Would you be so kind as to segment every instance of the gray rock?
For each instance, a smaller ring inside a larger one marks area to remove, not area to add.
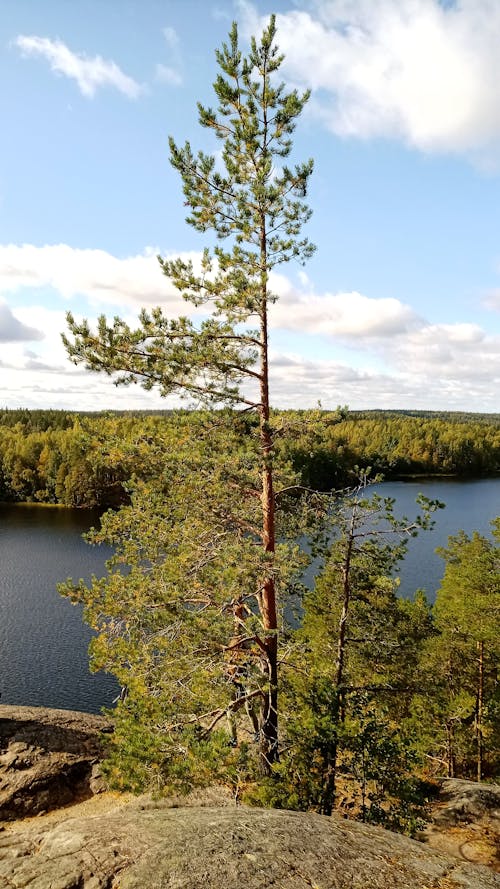
[[[463,860],[487,865],[500,873],[500,786],[496,784],[477,783],[460,779],[442,779],[439,795],[432,811],[432,820],[419,837],[435,849],[446,854],[451,854]]]
[[[9,820],[35,814],[65,805],[75,800],[92,794],[97,786],[102,790],[103,781],[92,780],[92,769],[102,755],[100,733],[110,728],[110,721],[98,716],[71,711],[1,705],[0,710],[0,820]]]
[[[346,820],[284,811],[238,808],[173,808],[166,803],[134,802],[101,816],[69,819],[54,826],[8,827],[0,836],[0,889],[112,889],[296,889],[468,889],[495,889],[500,883],[494,872],[447,857],[402,836]]]
[[[96,763],[92,766],[89,778],[89,787],[92,794],[96,795],[105,792],[107,788],[105,780],[102,773],[101,767],[99,763]]]
[[[497,829],[500,833],[500,785],[473,782],[462,779],[444,779],[441,784],[438,807],[433,814],[433,821],[440,825],[452,825],[474,821],[486,817],[496,823]]]
[[[398,835],[350,821],[307,814],[235,807],[219,788],[193,797],[191,806],[171,800],[156,803],[147,798],[130,802],[100,797],[81,805],[78,818],[70,809],[26,822],[23,816],[40,814],[102,791],[105,787],[100,772],[101,732],[112,730],[111,724],[100,717],[68,711],[0,706],[0,816],[7,820],[0,834],[0,889],[204,889],[355,889],[489,889],[500,886],[500,878],[491,870],[459,860],[447,853],[412,841]],[[498,802],[498,789],[466,782],[443,782],[438,815],[450,823],[484,817],[485,807],[490,821]],[[105,802],[105,813],[95,814],[95,804]]]

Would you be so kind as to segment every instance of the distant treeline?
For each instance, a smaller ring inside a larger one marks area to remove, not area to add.
[[[334,414],[311,412],[309,421],[305,412],[302,432],[286,445],[294,465],[303,473],[304,483],[323,489],[343,485],[347,475],[355,466],[371,467],[373,473],[379,473],[388,479],[402,478],[414,475],[454,475],[460,477],[479,477],[498,474],[500,470],[500,415],[491,415],[390,411],[349,412],[339,423]]]
[[[203,414],[186,411],[149,412],[74,413],[63,410],[0,410],[0,500],[57,503],[68,506],[99,507],[115,506],[127,499],[125,484],[132,475],[146,477],[155,463],[149,456],[158,453],[166,433],[177,427],[184,438],[195,435],[193,417],[198,425]],[[276,431],[277,459],[290,461],[307,485],[324,490],[340,487],[348,482],[355,467],[371,467],[372,471],[393,479],[411,475],[437,474],[476,477],[499,474],[500,470],[500,415],[433,413],[421,411],[395,411],[333,412],[313,410],[275,412],[272,423]],[[252,434],[254,421],[241,415],[233,421],[240,426],[242,436]],[[214,423],[214,414],[206,414],[207,423]]]

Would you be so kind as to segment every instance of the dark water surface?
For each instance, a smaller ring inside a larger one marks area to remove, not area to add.
[[[91,547],[82,540],[81,534],[98,521],[97,514],[87,511],[26,505],[0,505],[0,690],[2,703],[47,706],[98,712],[102,706],[109,706],[117,693],[117,686],[111,677],[101,674],[92,675],[88,670],[87,648],[91,633],[81,620],[81,609],[58,595],[55,585],[68,577],[89,579],[92,572],[101,577],[110,551],[100,547]],[[462,528],[468,532],[476,529],[488,535],[490,520],[500,514],[500,478],[474,481],[440,480],[434,479],[405,482],[387,482],[375,489],[383,495],[397,498],[396,514],[412,517],[416,514],[415,499],[419,492],[446,502],[446,509],[438,513],[435,530],[411,540],[407,557],[401,568],[401,594],[411,596],[417,588],[425,588],[430,599],[434,599],[444,568],[443,560],[434,553],[435,547],[446,545],[447,537]]]
[[[81,607],[73,605],[57,593],[56,584],[70,577],[89,580],[92,573],[102,576],[105,572],[104,563],[111,553],[107,548],[90,546],[82,540],[81,534],[98,521],[98,515],[90,511],[27,505],[0,505],[0,683],[1,703],[45,706],[99,712],[102,706],[110,704],[117,693],[115,680],[107,674],[89,674],[87,649],[91,634],[82,621]]]

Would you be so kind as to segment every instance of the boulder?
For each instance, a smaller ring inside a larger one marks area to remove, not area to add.
[[[113,728],[103,717],[69,711],[38,708],[0,706],[0,819],[0,889],[222,889],[427,889],[492,889],[500,884],[494,871],[462,859],[487,860],[476,854],[468,856],[454,843],[437,848],[404,837],[342,818],[236,806],[231,796],[218,787],[190,795],[189,801],[172,799],[156,802],[147,797],[138,799],[106,793],[99,767],[102,750],[101,735]],[[435,831],[444,834],[473,826],[496,818],[499,788],[466,782],[443,782],[437,812]]]
[[[438,805],[433,812],[433,822],[438,825],[449,826],[478,821],[483,818],[490,818],[500,833],[500,785],[474,782],[462,779],[442,779],[438,801]]]
[[[102,756],[101,733],[112,730],[109,720],[99,716],[77,712],[44,708],[8,706],[2,705],[0,709],[0,820],[11,820],[51,810],[92,794],[104,787],[98,772],[98,763]]]

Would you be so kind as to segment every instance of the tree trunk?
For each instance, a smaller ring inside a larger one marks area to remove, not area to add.
[[[353,505],[344,561],[342,568],[343,598],[342,610],[338,630],[338,639],[337,658],[335,670],[335,702],[332,714],[332,720],[337,727],[340,717],[344,714],[345,703],[342,685],[344,677],[344,671],[346,648],[346,637],[351,588],[350,583],[351,562],[354,539],[354,532],[356,521],[356,506]],[[321,814],[331,816],[336,794],[336,778],[338,751],[337,738],[331,747],[327,757],[325,782],[321,805]]]
[[[478,681],[476,707],[476,735],[477,757],[477,781],[481,783],[483,770],[483,713],[484,691],[484,641],[477,641],[478,659]]]
[[[342,567],[343,599],[342,611],[339,623],[338,638],[337,656],[335,676],[335,683],[339,696],[341,693],[341,688],[343,681],[346,644],[346,635],[350,601],[350,594],[351,588],[350,583],[351,561],[354,538],[354,532],[356,517],[356,506],[353,506],[344,562]]]
[[[366,755],[365,747],[363,745],[362,754],[362,822],[366,822],[367,811],[366,800],[367,795],[366,778],[366,763],[365,759]]]
[[[268,367],[267,276],[266,238],[265,221],[262,219],[261,236],[261,263],[262,273],[260,319],[261,364],[260,407],[260,440],[262,455],[262,539],[265,552],[271,555],[275,553],[275,506],[273,484],[273,441],[269,423],[270,415]],[[274,576],[270,574],[264,578],[259,599],[260,610],[263,624],[268,676],[268,690],[263,706],[260,747],[261,767],[264,774],[269,774],[273,763],[278,760],[278,631],[276,597]]]
[[[455,777],[454,757],[453,740],[454,742],[453,731],[453,724],[450,722],[446,722],[446,731],[447,747],[446,751],[447,769],[447,777],[451,778]]]
[[[335,734],[333,743],[329,747],[326,759],[325,777],[319,812],[326,816],[331,816],[336,794],[336,777],[338,752],[337,731],[337,727],[339,723],[339,700],[337,691],[331,714],[332,723],[335,727]]]

